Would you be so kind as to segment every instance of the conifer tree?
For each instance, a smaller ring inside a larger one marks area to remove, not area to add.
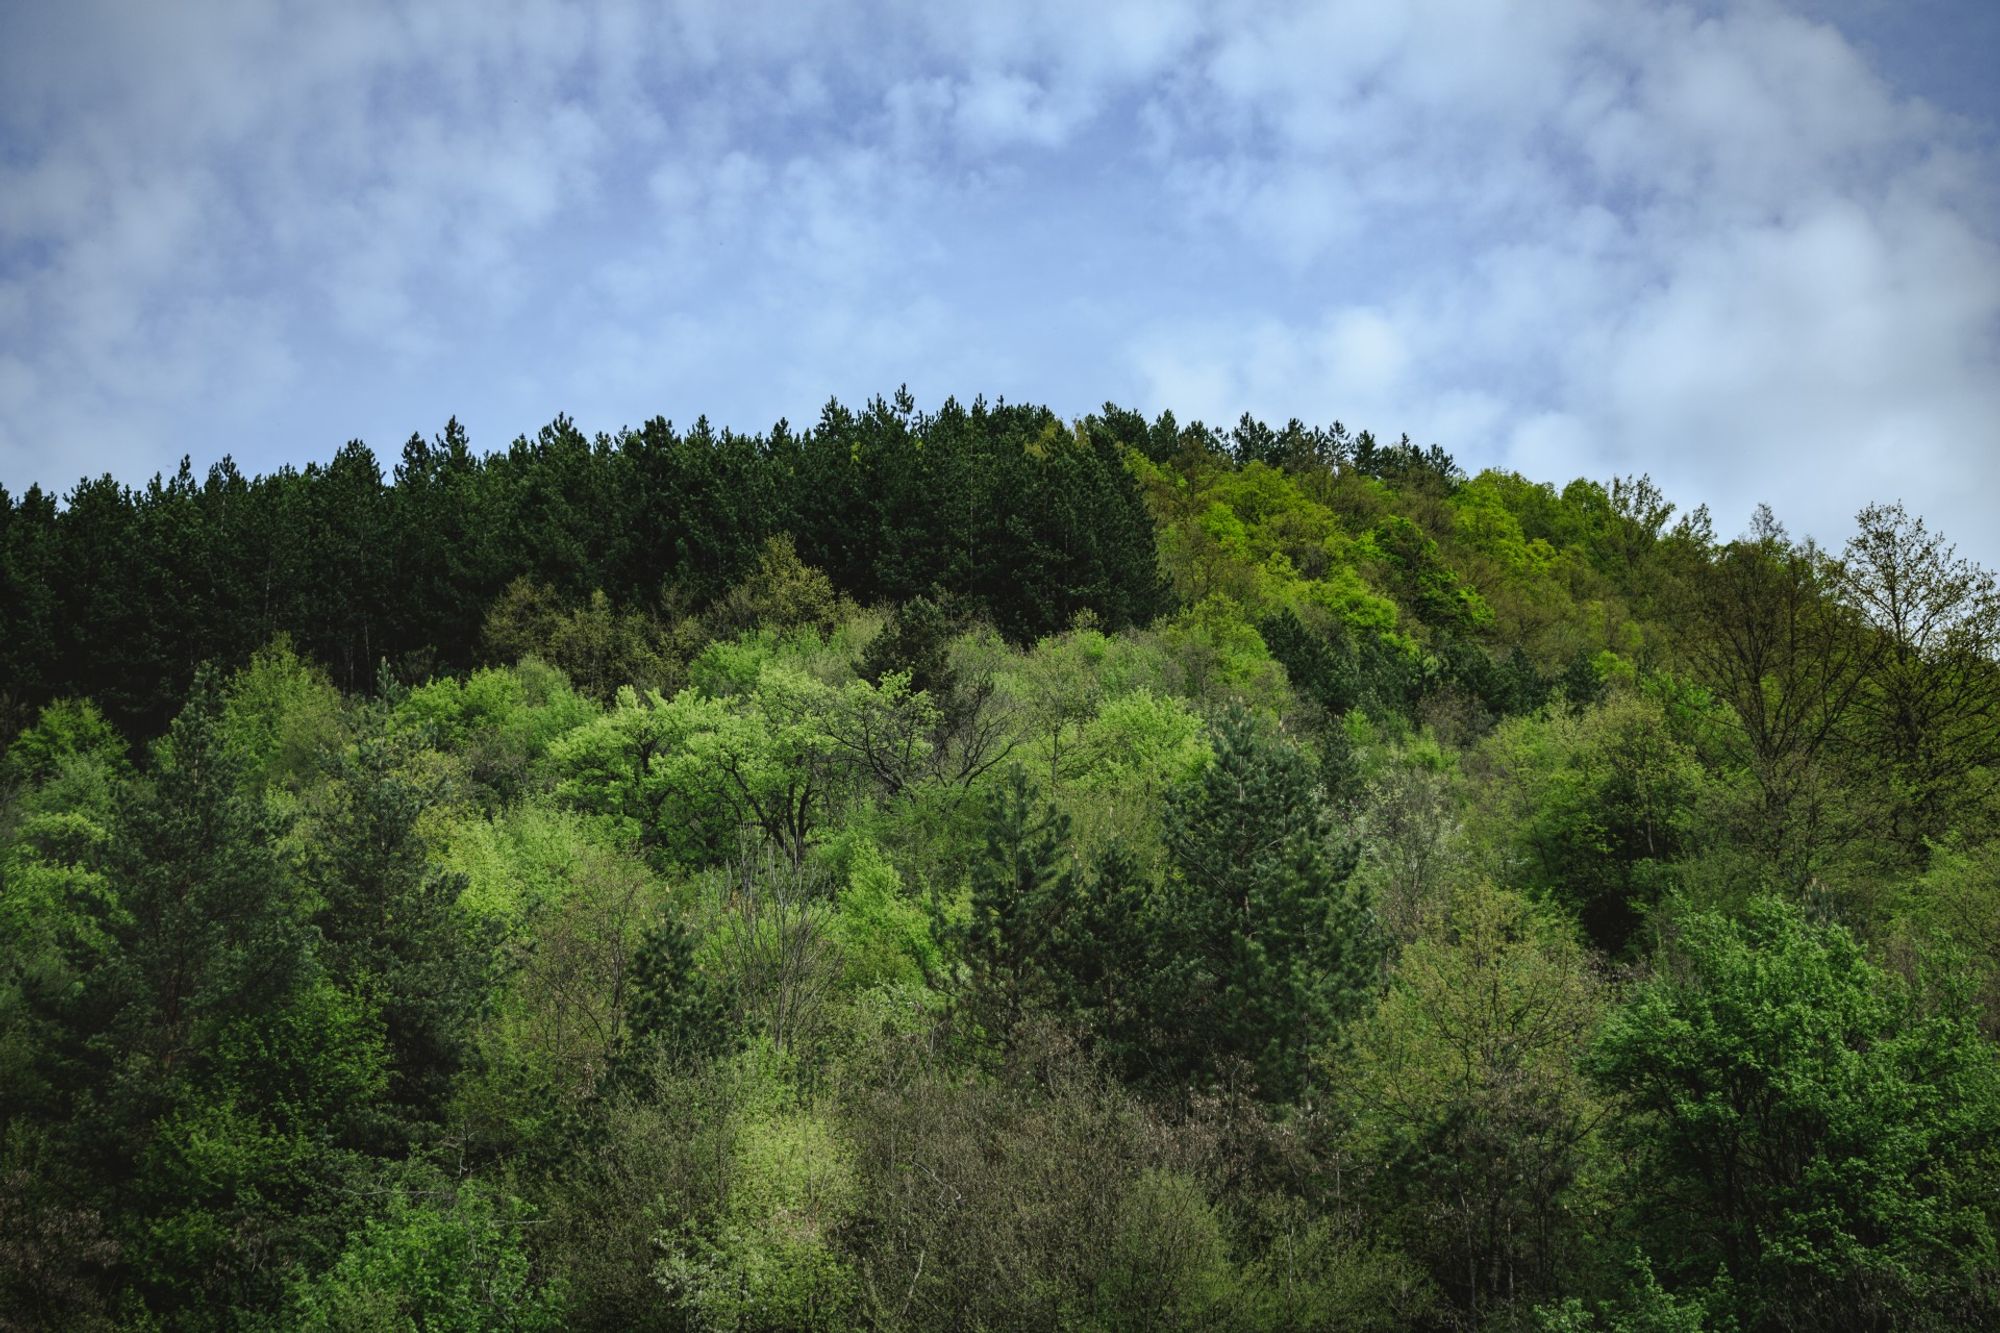
[[[1245,1067],[1261,1095],[1276,1101],[1293,1100],[1305,1090],[1310,1051],[1360,1008],[1375,985],[1381,953],[1370,910],[1349,884],[1357,849],[1339,844],[1308,760],[1299,748],[1234,708],[1214,724],[1215,759],[1199,779],[1169,796],[1165,831],[1173,872],[1154,925],[1162,995],[1177,996],[1186,1016],[1178,1025],[1162,1025],[1177,1073],[1186,1079],[1213,1075],[1232,1062]]]

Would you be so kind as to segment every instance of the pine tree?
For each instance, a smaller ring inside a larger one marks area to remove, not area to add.
[[[1165,824],[1173,874],[1154,922],[1162,994],[1176,997],[1186,1019],[1161,1028],[1170,1042],[1168,1066],[1184,1078],[1211,1076],[1233,1062],[1246,1067],[1261,1096],[1283,1102],[1304,1092],[1312,1051],[1362,1006],[1376,982],[1381,953],[1370,910],[1348,885],[1357,849],[1339,845],[1309,762],[1295,745],[1273,734],[1240,709],[1232,709],[1214,725],[1215,760],[1199,779],[1170,796]]]
[[[633,958],[627,983],[629,988],[621,1043],[614,1064],[612,1087],[630,1087],[657,1060],[685,1068],[721,1050],[728,1040],[723,1007],[708,980],[696,969],[692,939],[681,922],[669,916],[649,931]]]
[[[119,995],[118,1044],[127,1055],[126,1075],[153,1093],[202,1071],[225,1027],[279,1008],[306,979],[311,961],[308,933],[262,808],[241,790],[239,763],[222,742],[223,695],[217,673],[205,665],[198,674],[189,701],[158,748],[156,771],[124,813],[114,857],[122,913],[119,961],[103,981]]]
[[[969,970],[967,989],[972,1012],[991,1034],[1005,1036],[1032,1010],[1049,1008],[1061,995],[1060,966],[1055,944],[1064,914],[1075,891],[1074,873],[1062,864],[1069,830],[1066,818],[1058,811],[1037,807],[1023,771],[1016,766],[994,797],[988,815],[985,849],[973,869],[970,920],[963,926],[959,946]]]
[[[389,744],[370,738],[335,762],[331,800],[304,861],[305,879],[319,901],[315,918],[323,943],[321,958],[336,983],[367,1000],[383,1022],[390,1066],[388,1101],[402,1119],[435,1120],[441,1115],[453,1078],[465,1061],[472,1026],[487,992],[495,943],[492,931],[464,915],[458,905],[465,877],[430,867],[416,824],[425,807],[425,793],[396,770],[396,756]]]

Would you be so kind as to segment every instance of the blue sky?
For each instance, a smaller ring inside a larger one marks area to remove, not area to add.
[[[357,437],[391,462],[402,440],[457,415],[487,449],[567,412],[589,431],[665,416],[757,429],[908,384],[922,404],[982,393],[1082,414],[1107,401],[1228,424],[1242,412],[1369,427],[1547,480],[1648,471],[1681,503],[1709,502],[1725,535],[1767,500],[1793,530],[1839,545],[1863,502],[1901,498],[1988,566],[2000,558],[2000,187],[2000,7],[1989,0],[1812,0],[1664,5],[1643,0],[1420,0],[1362,3],[679,4],[97,4],[72,1],[0,12],[0,484],[59,486],[104,470],[135,482],[191,453],[198,468],[229,452],[248,470],[323,457]]]

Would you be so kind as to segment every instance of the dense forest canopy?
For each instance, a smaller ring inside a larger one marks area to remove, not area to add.
[[[1840,552],[1793,539],[1767,509],[1731,540],[1639,478],[1554,486],[1344,427],[1242,421],[1227,432],[1112,408],[1072,423],[1041,407],[949,401],[928,414],[902,393],[754,436],[665,422],[588,439],[566,419],[482,456],[455,423],[384,462],[355,442],[324,463],[248,478],[231,466],[0,499],[0,1328],[1954,1329],[2000,1322],[2000,597],[1994,579],[1898,505],[1869,507]]]

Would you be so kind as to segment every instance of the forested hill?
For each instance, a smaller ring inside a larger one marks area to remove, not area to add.
[[[316,465],[0,495],[0,1328],[1430,1329],[1625,1330],[1954,1329],[2000,1324],[2000,593],[1900,506],[1870,507],[1839,552],[1793,540],[1767,510],[1730,539],[1641,479],[1553,486],[1337,425],[1211,429],[1109,408],[1075,423],[1035,406],[948,403],[926,414],[904,394],[756,437],[665,423],[589,440],[564,419],[487,456],[453,423],[389,467],[358,443]]]

